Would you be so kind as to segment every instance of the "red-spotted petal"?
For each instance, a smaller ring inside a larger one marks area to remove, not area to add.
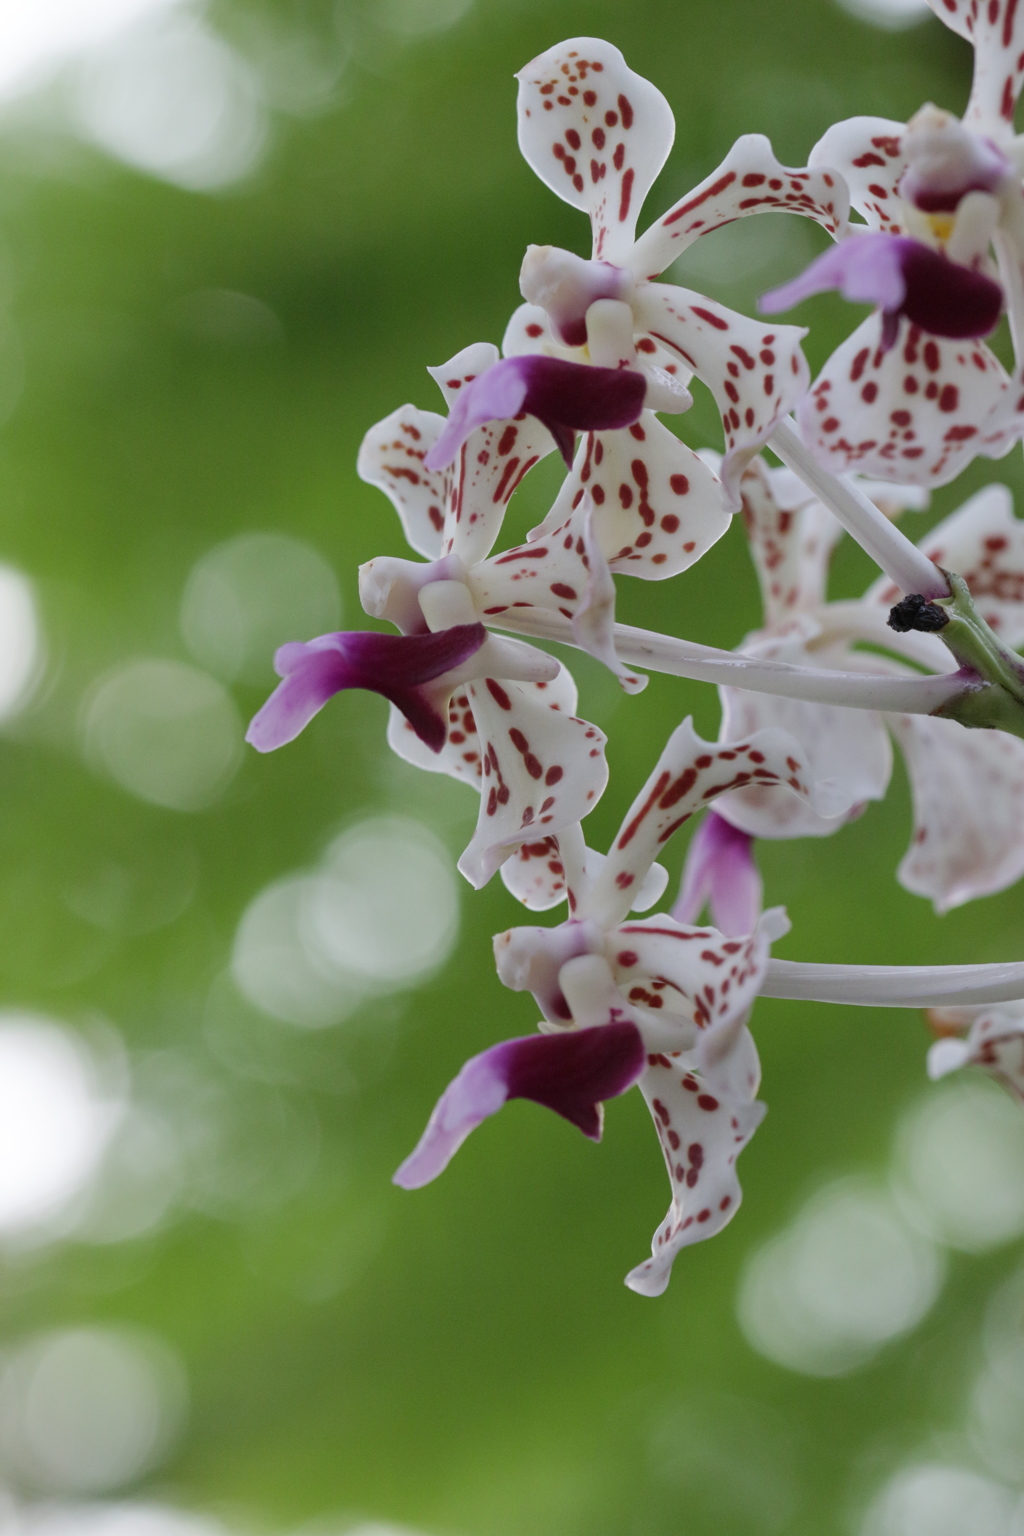
[[[626,1285],[642,1295],[659,1296],[667,1287],[675,1255],[684,1247],[717,1234],[733,1218],[742,1198],[735,1161],[765,1115],[765,1106],[759,1102],[733,1103],[716,1097],[694,1072],[663,1055],[649,1057],[650,1064],[639,1082],[651,1111],[669,1172],[672,1199],[668,1214],[653,1236],[652,1256],[627,1274]]]
[[[765,614],[765,627],[770,630],[783,626],[793,615],[823,603],[829,559],[839,530],[834,518],[812,497],[795,507],[781,505],[776,494],[776,484],[760,456],[750,462],[740,482],[743,515],[751,554],[759,580]]]
[[[441,772],[479,788],[482,775],[482,756],[486,743],[482,744],[474,713],[471,687],[461,687],[453,694],[449,706],[449,727],[447,741],[439,753],[434,753],[418,740],[400,712],[392,708],[387,732],[389,744],[396,754],[417,767],[433,772]],[[575,715],[578,703],[578,694],[573,678],[566,667],[562,666],[553,680],[539,683],[518,683],[518,687],[544,707],[569,716]]]
[[[588,490],[594,501],[594,532],[612,571],[660,581],[687,569],[723,536],[731,519],[723,507],[723,488],[715,473],[649,411],[645,411],[638,422],[624,430],[587,434],[548,517],[529,537],[566,541],[570,536],[565,526]]]
[[[983,132],[1005,138],[1013,134],[1015,108],[1024,78],[1024,14],[1014,0],[927,0],[933,11],[946,25],[974,45],[974,72],[971,94],[963,121]]]
[[[620,51],[608,42],[590,38],[574,38],[548,49],[519,72],[519,142],[523,155],[542,180],[565,201],[591,215],[594,257],[620,265],[632,246],[636,222],[644,197],[664,164],[674,139],[674,118],[667,102],[658,89],[628,68]]]
[[[932,1045],[928,1055],[928,1072],[934,1080],[966,1065],[978,1066],[999,1082],[1019,1101],[1024,1102],[1024,1004],[1018,1001],[981,1009],[929,1010],[930,1014],[959,1014],[974,1015],[969,1021],[969,1031],[965,1039],[941,1038]]]
[[[524,906],[533,911],[547,911],[565,901],[567,896],[566,873],[557,838],[550,836],[538,840],[521,843],[501,867],[501,878],[506,887]]]
[[[829,359],[800,408],[798,418],[805,441],[820,462],[837,473],[854,468],[866,474],[919,485],[941,485],[953,480],[975,456],[1002,457],[1021,434],[1020,387],[1014,384],[992,352],[982,342],[950,340],[929,335],[902,320],[895,345],[883,352],[880,317],[877,313],[865,320]]]
[[[580,914],[611,925],[624,918],[650,867],[673,832],[699,810],[728,791],[743,785],[788,786],[798,795],[807,796],[808,790],[802,754],[796,742],[783,731],[764,731],[752,738],[715,744],[701,740],[688,719],[672,733],[650,777],[630,809]]]
[[[879,716],[874,713],[723,687],[719,690],[722,707],[721,741],[728,742],[776,727],[799,744],[805,782],[813,786],[814,796],[754,785],[738,789],[716,802],[715,812],[743,831],[765,839],[830,835],[856,815],[866,802],[884,798],[892,770],[892,753],[888,735]],[[741,652],[801,666],[849,667],[846,652],[808,651],[799,631],[787,637],[748,638]]]
[[[914,833],[911,845],[899,867],[898,878],[905,888],[931,899],[939,913],[1007,887],[1024,875],[1024,741],[995,730],[968,730],[956,722],[924,716],[893,716],[888,720],[905,757],[914,800]]]
[[[607,953],[618,988],[634,1006],[682,1015],[700,1030],[725,1027],[746,1016],[758,995],[768,958],[770,941],[789,929],[781,909],[773,909],[759,920],[752,934],[730,938],[712,928],[686,927],[666,916],[630,920],[613,929]],[[757,1080],[751,1082],[749,1098],[756,1092]]]
[[[481,804],[476,833],[459,862],[460,870],[477,889],[484,885],[520,843],[555,834],[580,821],[595,806],[606,785],[608,773],[604,752],[607,737],[593,725],[546,703],[536,684],[529,688],[488,679],[471,687],[473,712],[481,740],[482,756]]]
[[[919,544],[923,551],[943,569],[955,571],[965,579],[982,617],[1009,647],[1018,648],[1024,641],[1024,523],[1014,515],[1012,495],[1004,485],[992,484],[975,494],[962,507],[931,530]],[[890,608],[901,595],[884,577],[869,590],[865,598]]]
[[[849,211],[849,198],[843,177],[823,163],[804,169],[790,169],[779,164],[769,140],[763,134],[751,134],[740,137],[716,170],[675,205],[639,238],[626,264],[640,277],[655,277],[700,236],[736,219],[763,212],[791,212],[812,218],[836,238],[844,231]]]
[[[806,329],[785,325],[769,325],[742,315],[689,290],[661,283],[641,285],[634,306],[640,327],[677,354],[713,393],[722,416],[726,450],[721,473],[729,510],[739,506],[738,482],[744,468],[782,419],[797,405],[809,383],[809,372],[800,344]]]
[[[406,404],[369,430],[362,441],[357,460],[357,472],[364,481],[381,489],[396,509],[408,542],[416,552],[431,560],[438,558],[441,552],[450,477],[443,471],[431,473],[424,468],[423,459],[440,435],[445,425],[444,417]]]
[[[392,710],[388,728],[388,743],[400,757],[418,767],[448,774],[481,790],[481,803],[476,832],[458,867],[478,889],[522,843],[538,843],[580,821],[596,804],[606,785],[605,734],[574,715],[577,694],[569,672],[563,666],[552,682],[517,683],[487,679],[469,684],[454,694],[449,709],[449,730],[446,744],[437,755],[425,749],[397,712]]]
[[[841,121],[831,126],[811,151],[807,161],[811,167],[836,167],[847,183],[851,203],[872,229],[895,234],[905,233],[903,210],[897,186],[908,164],[903,145],[904,123],[875,117],[861,116]]]

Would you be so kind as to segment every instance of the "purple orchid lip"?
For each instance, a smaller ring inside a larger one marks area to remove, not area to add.
[[[400,709],[419,738],[436,753],[447,741],[447,720],[439,705],[443,705],[443,686],[430,690],[426,685],[436,683],[478,651],[487,637],[482,624],[467,624],[424,635],[393,635],[359,631],[327,634],[307,643],[293,642],[282,646],[274,656],[275,669],[283,680],[251,722],[245,739],[259,752],[271,751],[294,739],[335,693],[352,687],[377,692]]]
[[[511,420],[523,413],[536,417],[549,430],[567,464],[571,467],[577,431],[616,429],[634,424],[642,412],[647,385],[643,375],[633,370],[603,368],[540,355],[529,354],[501,360],[472,381],[456,399],[443,432],[424,460],[427,470],[441,470],[451,463],[472,431],[493,420]]]
[[[955,262],[921,242],[906,236],[872,233],[853,235],[821,255],[796,279],[762,296],[758,306],[765,314],[775,314],[814,294],[837,289],[848,301],[876,303],[883,311],[883,349],[894,345],[901,315],[931,334],[956,339],[976,339],[992,332],[1002,312],[1003,296],[1001,286],[980,272]]]
[[[727,938],[745,936],[754,931],[762,909],[762,881],[753,856],[753,837],[711,810],[698,828],[690,844],[684,869],[681,892],[672,910],[673,919],[685,926],[695,925],[706,902],[709,906],[713,923]]]
[[[554,1034],[529,1036],[505,1041],[470,1059],[441,1096],[418,1145],[396,1172],[392,1181],[406,1189],[419,1188],[439,1175],[474,1128],[513,1098],[526,1098],[551,1109],[578,1127],[590,1140],[600,1140],[602,1127],[601,1103],[624,1092],[637,1081],[646,1064],[646,1053],[638,1030],[632,1023],[612,1023]]]

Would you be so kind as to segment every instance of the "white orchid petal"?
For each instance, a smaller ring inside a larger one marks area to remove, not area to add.
[[[975,456],[1002,457],[1021,434],[1020,391],[984,343],[934,337],[902,320],[895,346],[884,353],[881,348],[881,319],[878,313],[868,317],[833,353],[798,410],[803,439],[819,463],[837,473],[850,469],[919,485],[937,486],[951,481]]]
[[[1002,484],[990,484],[974,495],[959,509],[936,526],[920,541],[920,548],[940,567],[963,575],[980,614],[1007,645],[1016,649],[1024,640],[1024,522],[1014,515],[1012,493]],[[891,606],[901,595],[883,578],[866,593],[865,600]]]
[[[931,717],[892,716],[888,720],[904,755],[913,792],[915,823],[913,841],[898,870],[898,879],[907,889],[931,899],[940,913],[974,898],[1006,888],[1024,874],[1024,741],[995,730],[969,730],[955,722]]]
[[[801,750],[793,738],[782,731],[769,730],[748,738],[716,744],[705,742],[695,732],[690,718],[673,732],[644,788],[633,802],[606,861],[585,902],[586,914],[608,924],[618,921],[629,911],[633,892],[639,888],[653,862],[672,833],[695,813],[729,790],[743,784],[783,785],[802,795],[809,794]]]
[[[674,138],[674,118],[667,102],[657,88],[628,68],[620,51],[603,40],[576,37],[547,50],[519,72],[518,130],[521,152],[540,178],[565,201],[591,215],[594,257],[620,264],[632,246],[636,222],[644,198],[666,160]]]
[[[617,985],[630,1004],[658,1013],[680,1014],[703,1030],[728,1026],[747,1017],[758,994],[767,964],[770,941],[780,935],[779,908],[759,918],[754,934],[730,938],[713,929],[683,926],[665,915],[625,921],[611,931],[607,951]],[[747,1097],[753,1097],[758,1084],[754,1082]]]
[[[539,353],[568,357],[571,361],[580,358],[580,349],[567,347],[556,341],[551,333],[550,324],[546,311],[540,306],[524,303],[515,310],[508,323],[502,342],[501,352],[504,357],[531,355]]]
[[[799,743],[806,776],[815,788],[814,800],[781,787],[737,789],[716,802],[715,812],[750,835],[769,838],[832,835],[867,801],[884,799],[892,769],[892,749],[880,716],[874,713],[724,687],[719,689],[723,712],[719,738],[727,742],[775,726]],[[779,639],[768,638],[746,643],[743,652],[804,666],[835,666],[835,656],[810,654],[798,635]]]
[[[982,1010],[972,1024],[965,1041],[939,1040],[929,1053],[928,1068],[930,1076],[943,1075],[961,1065],[979,1066],[1007,1088],[1019,1100],[1024,1101],[1024,1019],[1012,1003],[1006,1007]],[[961,1062],[955,1061],[951,1051],[940,1054],[937,1047],[958,1045],[963,1053]]]
[[[566,874],[560,851],[558,838],[549,836],[539,840],[521,843],[501,866],[500,873],[503,882],[512,895],[531,911],[548,911],[567,899]]]
[[[555,684],[505,684],[491,678],[469,687],[474,719],[481,743],[481,805],[476,833],[459,862],[459,869],[476,888],[483,886],[519,844],[555,834],[583,818],[596,804],[607,783],[608,772],[604,754],[606,738],[594,725],[566,713],[560,706]]]
[[[442,365],[426,368],[428,372],[438,385],[450,410],[464,388],[499,361],[499,350],[491,343],[479,342],[467,346]]]
[[[531,537],[567,520],[588,491],[595,502],[594,529],[603,554],[613,570],[645,579],[662,580],[689,568],[726,533],[731,520],[723,505],[723,488],[715,473],[647,410],[631,428],[586,435],[548,518]]]
[[[760,133],[739,137],[722,163],[708,177],[678,202],[638,239],[627,264],[640,277],[655,277],[700,236],[736,219],[763,212],[790,212],[813,218],[837,238],[844,232],[849,210],[849,199],[844,178],[822,163],[813,168],[793,169],[781,166],[767,137]]]
[[[664,579],[688,568],[726,532],[731,518],[724,512],[722,487],[715,473],[652,414],[646,410],[632,427],[615,431],[587,434],[581,442],[571,473],[567,476],[547,519],[529,534],[532,541],[563,527],[589,490],[595,502],[595,529],[604,555],[615,570],[648,579]]]
[[[423,466],[423,459],[440,435],[446,422],[443,417],[408,404],[401,407],[368,431],[360,447],[356,467],[360,478],[382,490],[392,503],[400,518],[405,535],[412,548],[430,561],[441,556],[449,476],[444,472],[429,472]]]
[[[969,1062],[970,1055],[966,1042],[959,1039],[945,1038],[936,1041],[930,1046],[927,1057],[927,1074],[933,1080],[938,1080],[961,1068]]]
[[[906,124],[877,117],[859,116],[833,124],[814,147],[808,158],[809,167],[833,166],[840,172],[848,186],[851,204],[862,216],[871,229],[892,233],[904,233],[903,210],[897,186],[908,164],[902,143]]]
[[[640,285],[634,307],[639,324],[659,343],[676,352],[712,392],[722,416],[726,450],[722,467],[727,509],[739,505],[738,482],[745,466],[778,425],[798,403],[807,388],[810,374],[800,344],[806,329],[787,325],[773,325],[746,317],[692,291],[661,283]]]
[[[824,603],[830,556],[843,530],[835,518],[807,490],[793,502],[796,476],[787,470],[769,470],[760,456],[751,461],[740,480],[743,514],[751,554],[760,584],[767,629],[778,628],[796,614]]]
[[[717,1234],[731,1220],[743,1198],[735,1166],[738,1155],[764,1117],[765,1106],[759,1103],[731,1103],[710,1093],[692,1071],[681,1067],[665,1055],[653,1057],[639,1084],[650,1108],[666,1160],[673,1196],[667,1216],[654,1235],[651,1258],[638,1265],[626,1278],[627,1287],[648,1297],[662,1294],[668,1283],[674,1258],[683,1247]]]
[[[975,57],[972,90],[963,121],[983,132],[1005,139],[1013,136],[1014,110],[1024,76],[1024,15],[1018,9],[1017,0],[987,0],[983,6],[975,0],[926,0],[931,8],[944,24],[973,44]]]

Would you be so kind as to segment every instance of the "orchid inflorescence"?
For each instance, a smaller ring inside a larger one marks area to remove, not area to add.
[[[765,136],[744,135],[710,176],[636,237],[639,208],[673,145],[674,121],[666,99],[607,42],[578,37],[553,47],[519,72],[519,146],[542,181],[592,220],[592,257],[530,245],[501,349],[478,341],[431,371],[447,404],[446,417],[405,404],[366,434],[357,471],[391,499],[417,560],[381,556],[360,568],[363,608],[398,631],[333,634],[282,646],[274,661],[283,682],[253,720],[248,739],[262,752],[292,740],[335,693],[356,686],[390,701],[389,746],[408,763],[462,780],[480,792],[478,825],[458,867],[477,889],[497,874],[531,912],[567,908],[558,925],[514,927],[494,940],[499,980],[536,999],[540,1032],[497,1043],[469,1061],[443,1093],[419,1144],[394,1176],[407,1189],[434,1179],[474,1128],[512,1097],[534,1099],[600,1139],[604,1103],[636,1083],[648,1102],[669,1170],[673,1200],[646,1259],[626,1279],[638,1293],[661,1293],[678,1249],[720,1231],[740,1205],[735,1159],[761,1120],[758,1053],[747,1024],[757,995],[928,1008],[938,1037],[928,1065],[935,1076],[973,1062],[1024,1092],[1024,963],[938,967],[841,966],[771,960],[770,945],[790,927],[781,907],[763,910],[754,839],[829,836],[887,790],[894,738],[908,765],[916,826],[896,878],[941,911],[1007,886],[1024,875],[1024,537],[1005,487],[989,485],[915,546],[894,522],[980,456],[1002,457],[1024,434],[1024,145],[1012,125],[1024,73],[1024,9],[1011,0],[928,0],[941,20],[975,46],[974,84],[963,120],[928,103],[907,124],[863,116],[833,125],[798,170],[781,166]],[[593,654],[633,693],[648,681],[636,666],[718,684],[723,718],[718,742],[703,742],[687,720],[673,732],[606,854],[587,847],[582,824],[608,784],[604,733],[578,715],[573,678],[538,642],[561,641]],[[615,622],[616,575],[663,581],[689,569],[725,532],[741,510],[764,601],[764,625],[731,652]],[[657,278],[689,244],[731,221],[774,211],[817,221],[835,243],[802,274],[762,299],[758,318]],[[811,380],[799,328],[764,318],[829,287],[875,307]],[[556,449],[568,468],[550,512],[524,543],[494,553],[511,495],[538,461]],[[829,557],[845,528],[882,571],[859,601],[827,601]],[[687,411],[694,377],[712,393],[722,418],[723,450],[696,452],[658,418]],[[702,810],[674,907],[650,917],[669,880],[657,858],[674,831]],[[984,342],[1005,311],[1016,360],[1011,376]]]

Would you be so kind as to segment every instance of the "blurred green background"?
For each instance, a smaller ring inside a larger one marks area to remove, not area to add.
[[[903,119],[928,98],[959,111],[969,88],[969,50],[929,16],[902,31],[851,15],[827,0],[636,1],[308,0],[118,7],[86,38],[81,3],[10,7],[11,67],[0,83],[0,559],[31,582],[41,639],[33,693],[5,724],[0,762],[0,1475],[10,1527],[177,1532],[170,1510],[193,1512],[196,1530],[342,1532],[372,1522],[439,1536],[1008,1536],[1024,1479],[1024,1382],[1017,1269],[1024,1222],[1024,1133],[989,1083],[928,1089],[919,1015],[762,1001],[754,1018],[770,1115],[743,1158],[744,1209],[722,1237],[682,1253],[666,1297],[650,1302],[624,1290],[669,1197],[660,1155],[639,1094],[611,1104],[600,1149],[536,1106],[517,1102],[479,1132],[438,1183],[413,1196],[388,1181],[465,1056],[534,1025],[533,1002],[497,984],[489,937],[522,917],[498,880],[477,896],[449,874],[476,820],[473,794],[389,757],[382,700],[346,694],[289,748],[265,759],[239,746],[243,724],[271,688],[274,644],[360,619],[357,563],[405,549],[393,510],[353,469],[364,430],[404,401],[441,408],[426,369],[480,338],[500,342],[528,241],[587,251],[586,223],[535,180],[515,147],[514,71],[563,36],[606,36],[667,95],[677,115],[677,145],[649,200],[645,223],[717,164],[739,132],[761,131],[796,165],[832,120],[863,111]],[[795,928],[778,952],[796,958],[918,964],[1021,956],[1020,888],[939,918],[893,879],[911,824],[900,764],[887,800],[833,839],[761,847],[767,899],[787,905]],[[680,718],[718,730],[714,690],[661,677],[630,700],[589,659],[572,659],[583,714],[610,731],[611,786],[587,827],[601,849]],[[620,617],[727,647],[759,622],[756,590],[739,524],[694,571],[661,586],[621,581]],[[700,242],[674,275],[741,309],[821,248],[816,228],[783,218],[749,220]],[[805,307],[815,368],[851,327],[851,311],[825,297]],[[1020,453],[938,493],[921,530],[992,478],[1021,488]],[[517,538],[546,511],[558,474],[549,463],[518,494],[507,529]],[[848,544],[836,559],[834,595],[858,594],[873,572]],[[34,66],[17,71],[20,11],[53,29]],[[706,398],[678,426],[692,446],[720,446]],[[388,918],[445,964],[396,961]],[[31,634],[23,587],[11,576],[12,643]],[[386,880],[408,857],[418,901]],[[322,941],[312,961],[301,932],[311,909]]]

